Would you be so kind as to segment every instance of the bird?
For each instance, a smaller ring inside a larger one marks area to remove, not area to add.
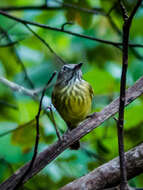
[[[66,123],[69,131],[70,130],[71,130],[78,126],[78,124],[84,120],[87,117],[91,110],[92,100],[94,95],[93,90],[90,84],[82,78],[82,73],[81,68],[83,64],[84,63],[80,63],[78,64],[66,64],[61,67],[61,69],[58,74],[56,82],[53,89],[52,96],[52,102],[54,106],[62,118]],[[75,141],[74,143],[70,145],[70,149],[75,150],[79,149],[80,145],[79,141]]]

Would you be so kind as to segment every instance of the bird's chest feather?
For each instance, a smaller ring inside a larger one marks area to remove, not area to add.
[[[88,114],[89,113],[91,108],[92,96],[90,91],[90,87],[87,82],[86,84],[81,83],[81,84],[72,85],[68,87],[68,86],[62,89],[58,90],[59,89],[54,89],[52,100],[54,105],[58,111],[65,121],[74,120],[75,122],[79,122],[83,120]]]

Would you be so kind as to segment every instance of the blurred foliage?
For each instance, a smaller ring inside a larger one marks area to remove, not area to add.
[[[45,40],[62,59],[69,63],[76,63],[83,62],[83,78],[91,84],[94,90],[95,95],[92,112],[101,110],[119,95],[121,65],[122,55],[121,50],[115,47],[94,41],[69,35],[64,33],[53,31],[31,26],[31,28]],[[25,75],[23,64],[27,72],[28,76],[36,89],[44,86],[48,80],[52,72],[60,69],[61,65],[45,45],[38,39],[22,24],[0,15],[0,76],[5,77],[28,88],[32,88]],[[103,163],[107,162],[118,155],[118,148],[116,122],[111,118],[94,131],[82,138],[82,148],[78,151],[66,150],[54,161],[25,184],[25,189],[44,190],[50,189],[55,190],[76,178],[86,174]],[[38,111],[38,103],[31,98],[12,91],[0,83],[0,183],[7,178],[18,168],[31,159],[35,140],[35,117]],[[71,4],[62,10],[54,10],[50,11],[40,10],[28,10],[14,11],[9,13],[18,17],[60,28],[66,22],[73,22],[73,24],[64,26],[66,29],[72,31],[95,37],[113,41],[120,41],[122,28],[123,23],[120,10],[116,0],[109,1],[105,0],[63,0],[63,4]],[[125,113],[125,149],[126,151],[141,142],[143,138],[143,119],[142,115],[143,105],[143,97],[140,97],[127,107]],[[39,151],[41,151],[57,140],[53,124],[48,116],[42,113],[40,117],[40,138]],[[132,85],[143,73],[142,55],[143,49],[136,48],[137,55],[131,48],[129,54],[129,64],[127,86]],[[141,7],[134,19],[131,31],[130,39],[132,43],[143,43],[143,34],[141,25],[143,18],[143,8]],[[0,7],[15,6],[32,5],[45,4],[44,0],[20,0],[0,0]],[[143,176],[141,175],[129,181],[132,186],[143,187]],[[57,124],[61,131],[65,131],[67,127],[56,111],[54,113]],[[130,14],[136,1],[130,0],[124,0],[125,4]],[[56,1],[50,0],[47,2],[49,6],[58,6],[61,4]],[[47,100],[50,104],[52,88],[54,81],[47,93]],[[6,45],[14,41],[19,41],[14,46],[2,47],[2,45]],[[85,10],[92,10],[97,10],[97,14],[89,13]],[[83,9],[74,8],[75,6]]]

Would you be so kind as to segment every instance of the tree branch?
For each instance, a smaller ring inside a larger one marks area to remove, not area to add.
[[[76,128],[71,131],[67,134],[67,133],[62,136],[61,141],[58,141],[39,154],[36,159],[33,167],[29,174],[26,177],[24,181],[25,182],[33,176],[35,175],[41,170],[48,164],[52,161],[74,142],[78,140],[96,128],[102,123],[118,112],[119,106],[119,98],[115,100],[107,106],[100,112],[98,114],[92,114],[94,115],[90,118],[84,121]],[[23,174],[27,169],[29,167],[30,161],[18,170],[8,179],[0,185],[0,189],[6,190],[13,189],[15,185],[20,179]],[[143,77],[141,77],[134,85],[127,90],[126,95],[126,100],[125,105],[129,104],[143,93]]]
[[[54,117],[53,111],[51,105],[49,108],[51,116],[51,120],[54,126],[56,133],[56,134],[58,138],[60,142],[61,140],[61,139],[59,131]]]
[[[26,28],[32,33],[33,33],[33,35],[41,41],[49,50],[54,56],[57,61],[58,62],[63,65],[63,64],[67,64],[66,63],[61,57],[57,55],[55,51],[51,48],[49,44],[42,38],[33,30],[26,24],[25,23]]]
[[[15,46],[13,46],[12,49],[11,49],[15,56],[17,63],[21,65],[22,70],[24,73],[24,77],[27,81],[29,85],[32,89],[34,89],[34,85],[28,74],[24,64]]]
[[[105,13],[103,9],[98,7],[95,7],[91,9],[84,7],[79,6],[74,3],[70,3],[64,2],[57,0],[54,1],[58,3],[61,5],[66,8],[75,9],[79,11],[84,12],[91,14],[98,14],[105,15]]]
[[[109,22],[114,30],[118,35],[122,37],[122,33],[118,27],[115,23],[110,15],[111,14],[107,14],[106,16]],[[130,49],[132,53],[137,59],[142,60],[143,60],[143,58],[135,48],[134,50],[134,46],[130,46]],[[122,50],[121,47],[120,50]],[[117,4],[116,2],[115,5]]]
[[[5,11],[23,11],[21,10],[27,11],[34,10],[34,11],[38,10],[42,10],[55,11],[67,9],[75,9],[79,11],[88,13],[93,14],[98,14],[105,15],[105,14],[102,8],[98,7],[95,7],[91,9],[80,7],[74,4],[64,3],[59,1],[55,1],[61,6],[47,6],[46,4],[42,5],[36,5],[20,6],[12,6],[4,7],[0,7],[0,10]]]
[[[118,48],[123,45],[121,42],[114,42],[106,40],[104,40],[90,36],[86,35],[73,32],[72,32],[68,30],[63,30],[60,28],[53,27],[38,23],[30,21],[25,20],[11,15],[5,12],[0,10],[0,14],[9,18],[16,21],[24,24],[28,24],[39,27],[44,28],[49,30],[58,31],[56,32],[66,33],[70,35],[76,36],[82,38],[84,38],[90,40],[95,41],[106,44],[114,46]],[[142,48],[143,46],[142,44],[134,44],[130,43],[129,46],[134,47]]]
[[[29,77],[26,69],[23,62],[22,61],[17,50],[15,46],[12,46],[10,50],[11,50],[12,54],[13,53],[18,64],[20,64],[25,76],[25,78],[29,84],[31,88],[35,89],[34,88],[34,85],[30,78]],[[1,27],[0,26],[0,30],[6,38],[10,45],[10,43],[13,43],[7,31],[6,31]]]
[[[128,52],[129,34],[132,21],[132,20],[137,10],[141,4],[142,0],[138,0],[136,5],[131,14],[129,18],[126,9],[121,2],[121,0],[119,0],[119,2],[121,5],[122,12],[124,21],[123,28],[123,47],[122,66],[122,70],[120,86],[120,96],[119,111],[119,115],[117,124],[118,132],[118,145],[120,162],[121,182],[120,189],[123,190],[127,190],[129,189],[127,183],[126,164],[124,153],[124,111],[126,92],[126,79],[128,64]]]
[[[25,88],[22,86],[10,81],[3,77],[0,77],[0,82],[12,89],[14,91],[16,91],[25,95],[32,97],[32,98],[37,100],[38,99],[37,92],[36,90],[32,90]]]
[[[91,190],[99,190],[107,188],[112,189],[111,187],[113,187],[120,184],[120,172],[119,157],[116,158],[108,162],[97,168],[91,172],[84,176],[66,185],[62,188],[59,190],[84,190],[82,189]],[[141,173],[143,173],[143,143],[125,153],[125,157],[127,161],[127,178],[130,179],[140,174]]]
[[[32,158],[32,159],[27,170],[23,174],[17,184],[15,185],[14,190],[17,190],[21,185],[23,181],[28,174],[31,170],[33,166],[37,156],[38,150],[40,130],[39,129],[39,123],[40,115],[42,108],[42,103],[45,93],[47,89],[47,88],[53,79],[56,73],[57,72],[54,72],[48,81],[47,84],[43,90],[42,93],[40,100],[38,111],[37,115],[36,116],[36,135],[34,148],[34,152]]]
[[[17,6],[1,7],[0,10],[5,11],[18,11],[25,10],[23,11],[35,10],[48,10],[52,11],[57,10],[65,10],[69,8],[76,9],[76,10],[90,14],[101,14],[103,16],[107,17],[107,18],[109,21],[114,30],[120,35],[121,35],[121,31],[119,30],[117,26],[112,19],[110,15],[111,11],[114,9],[117,4],[117,3],[114,4],[108,12],[106,15],[105,11],[102,8],[98,7],[96,7],[89,9],[81,7],[80,7],[75,4],[64,3],[59,1],[55,1],[63,6],[58,6],[53,7],[51,6],[47,6],[47,4],[41,5],[37,5],[31,6],[33,5],[25,6]],[[133,47],[143,47],[143,45],[133,43],[135,44],[131,44],[131,50],[134,56],[139,59],[142,60],[143,58]],[[63,30],[62,26],[61,29]],[[117,45],[116,47],[118,47]]]
[[[5,11],[21,11],[22,10],[27,11],[36,10],[34,11],[41,10],[46,10],[51,11],[56,10],[54,11],[58,10],[62,10],[65,8],[62,6],[54,6],[40,5],[29,5],[27,6],[14,6],[0,7],[0,10]]]

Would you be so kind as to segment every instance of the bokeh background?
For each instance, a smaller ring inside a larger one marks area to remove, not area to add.
[[[23,19],[55,27],[60,28],[67,22],[73,23],[65,25],[64,29],[74,32],[99,38],[106,40],[120,42],[122,38],[122,27],[123,21],[117,0],[64,0],[62,1],[50,0],[46,2],[43,0],[0,0],[0,10],[6,11],[10,14]],[[94,90],[95,96],[94,98],[92,112],[97,112],[101,110],[119,95],[122,55],[121,46],[116,47],[114,46],[60,32],[50,30],[38,27],[30,26],[33,30],[45,40],[56,53],[59,56],[67,63],[78,63],[83,62],[83,78],[91,84]],[[36,89],[44,87],[53,72],[60,69],[62,65],[43,43],[38,39],[22,24],[18,22],[0,15],[0,76],[4,77],[29,89]],[[118,148],[116,123],[112,117],[99,127],[81,139],[81,149],[77,151],[66,150],[55,160],[25,184],[23,189],[33,190],[55,190],[69,182],[77,178],[86,174],[100,165],[107,162],[118,155]],[[39,104],[30,97],[24,95],[13,91],[0,83],[0,183],[13,174],[13,172],[31,159],[35,140],[35,117],[38,111]],[[125,149],[126,151],[143,141],[143,97],[141,96],[127,107],[125,113]],[[143,75],[143,52],[142,48],[129,48],[129,62],[127,83],[127,87],[133,85],[136,80]],[[40,117],[40,135],[39,152],[43,150],[56,141],[57,139],[53,124],[47,115],[42,113]],[[130,33],[130,43],[136,43],[143,44],[143,5],[138,11],[132,25]],[[62,134],[66,129],[66,125],[54,109],[54,117]],[[143,187],[143,174],[129,181],[130,185],[137,187]],[[40,6],[46,4],[54,9],[48,10],[33,8],[17,10],[13,7],[30,6]],[[50,106],[52,88],[55,82],[55,78],[47,91],[45,100]],[[125,0],[125,5],[130,14],[136,2],[132,0]],[[16,42],[13,46],[11,42]],[[9,10],[10,6],[14,8]]]

